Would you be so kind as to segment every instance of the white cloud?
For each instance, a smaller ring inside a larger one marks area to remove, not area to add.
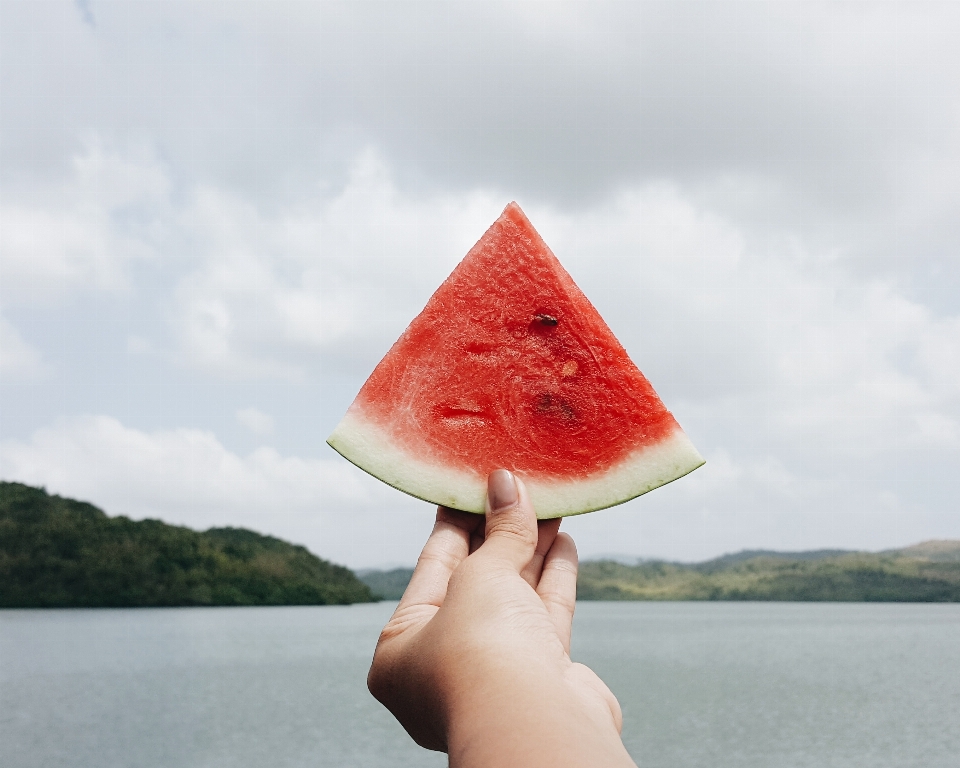
[[[43,363],[39,352],[22,338],[16,328],[0,314],[0,380],[9,382],[32,381],[43,375],[46,369]]]
[[[199,369],[240,378],[265,376],[298,381],[317,368],[321,355],[344,362],[365,357],[370,346],[385,351],[453,266],[499,212],[500,202],[481,194],[452,199],[407,200],[397,193],[380,158],[371,151],[359,156],[347,186],[334,199],[313,199],[272,214],[216,188],[198,189],[182,212],[177,224],[195,249],[196,261],[188,265],[175,291],[176,331],[187,360]]]
[[[238,410],[236,414],[237,421],[246,428],[256,435],[265,436],[273,433],[275,426],[274,419],[269,415],[253,407],[248,407]]]
[[[156,256],[162,207],[170,188],[167,179],[155,156],[146,151],[121,153],[108,151],[97,142],[91,142],[84,151],[73,158],[71,173],[60,184],[36,189],[32,195],[26,194],[0,202],[0,272],[5,300],[16,301],[28,297],[32,302],[78,289],[116,290],[129,287],[129,268],[132,263]]]
[[[149,517],[202,529],[212,526],[244,526],[303,544],[321,556],[360,567],[414,559],[431,526],[433,508],[388,489],[341,460],[285,456],[264,446],[242,457],[226,449],[211,431],[183,428],[146,432],[127,427],[108,416],[86,416],[35,431],[28,440],[0,440],[0,477],[46,487],[49,492],[89,500],[113,515],[122,514],[138,519]]]

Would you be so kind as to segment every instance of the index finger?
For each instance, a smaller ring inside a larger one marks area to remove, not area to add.
[[[538,542],[533,557],[521,573],[522,578],[535,589],[541,577],[544,561],[547,553],[553,544],[561,523],[561,518],[542,520],[537,520],[538,534]]]
[[[450,576],[468,554],[471,534],[484,523],[484,516],[439,507],[434,527],[422,551],[411,579],[397,609],[414,605],[428,605],[440,607],[444,600]]]
[[[565,650],[569,655],[573,617],[576,605],[576,592],[578,568],[578,556],[574,541],[568,534],[562,533],[557,535],[546,556],[541,577],[537,588],[537,592],[554,622],[556,630]]]

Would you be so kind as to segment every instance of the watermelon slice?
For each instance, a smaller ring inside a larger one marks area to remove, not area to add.
[[[487,474],[497,468],[509,468],[524,480],[540,519],[579,514],[619,504],[678,478],[705,462],[597,312],[540,237],[516,203],[511,203],[450,275],[372,373],[327,442],[344,457],[380,480],[413,496],[454,509],[484,513]]]

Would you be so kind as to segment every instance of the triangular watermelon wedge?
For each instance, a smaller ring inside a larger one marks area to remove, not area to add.
[[[705,462],[600,316],[558,261],[516,203],[511,203],[449,276],[372,373],[327,442],[344,457],[380,480],[415,497],[451,508],[484,513],[487,474],[497,468],[509,468],[524,480],[540,519],[579,514],[619,504],[678,478]]]

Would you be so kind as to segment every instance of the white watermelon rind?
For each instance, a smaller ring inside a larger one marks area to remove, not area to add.
[[[541,478],[518,472],[524,481],[538,518],[547,519],[587,513],[621,504],[682,477],[703,465],[705,461],[679,426],[674,432],[654,445],[638,449],[612,467],[584,478],[564,480]],[[396,489],[422,500],[445,507],[481,514],[485,513],[486,477],[476,472],[449,467],[399,446],[390,433],[352,406],[327,441],[338,453],[364,471]]]

